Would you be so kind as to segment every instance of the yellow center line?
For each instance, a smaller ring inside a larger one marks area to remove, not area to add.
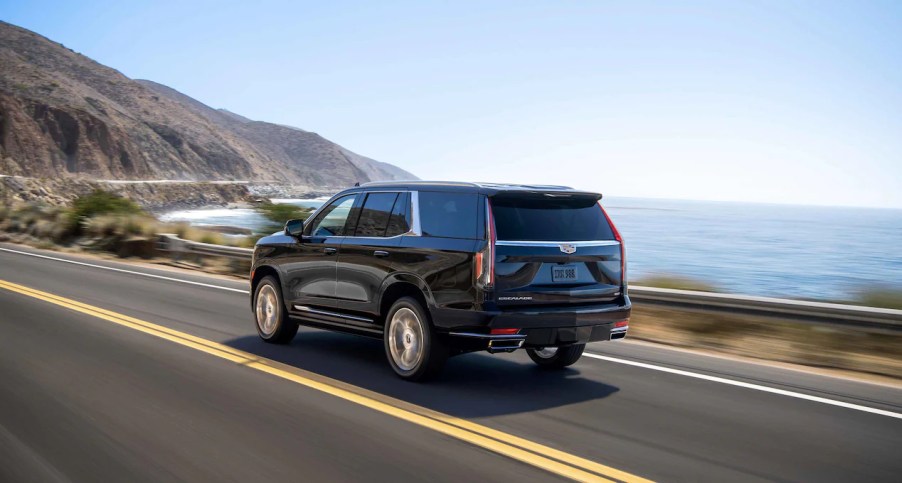
[[[225,359],[240,365],[281,378],[432,430],[561,476],[578,481],[601,481],[648,482],[649,480],[558,450],[459,418],[435,411],[259,356],[166,327],[10,282],[0,280],[0,288],[38,299],[148,334]]]

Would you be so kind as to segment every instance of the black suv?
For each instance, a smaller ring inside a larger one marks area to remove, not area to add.
[[[306,221],[290,220],[283,231],[261,239],[256,245],[251,275],[251,303],[260,337],[267,342],[287,343],[297,334],[298,324],[382,338],[389,363],[402,379],[421,380],[437,373],[448,356],[472,351],[509,352],[524,347],[531,359],[542,367],[561,368],[578,361],[587,342],[620,339],[626,336],[631,307],[627,292],[624,248],[620,235],[599,202],[602,195],[563,187],[439,182],[367,183],[336,194]]]

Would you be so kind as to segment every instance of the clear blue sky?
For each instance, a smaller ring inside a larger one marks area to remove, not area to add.
[[[1,19],[33,30],[132,77],[156,80],[207,103],[256,119],[292,125],[314,131],[359,153],[404,167],[422,178],[556,183],[603,191],[609,195],[813,204],[902,207],[902,2],[753,1],[673,2],[508,1],[312,2],[93,1],[61,2],[0,0]]]

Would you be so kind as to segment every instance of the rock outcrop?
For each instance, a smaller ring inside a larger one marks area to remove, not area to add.
[[[242,180],[306,186],[326,190],[374,180],[415,179],[413,175],[388,163],[382,163],[354,153],[314,133],[295,128],[251,120],[224,110],[214,109],[168,87],[149,81],[135,80],[30,31],[0,21],[0,174],[32,177],[107,180]]]

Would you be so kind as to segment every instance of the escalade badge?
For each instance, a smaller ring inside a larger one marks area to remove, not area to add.
[[[560,244],[559,247],[562,252],[566,254],[570,254],[575,253],[576,249],[576,246],[572,244],[568,244],[564,243],[566,244]]]

